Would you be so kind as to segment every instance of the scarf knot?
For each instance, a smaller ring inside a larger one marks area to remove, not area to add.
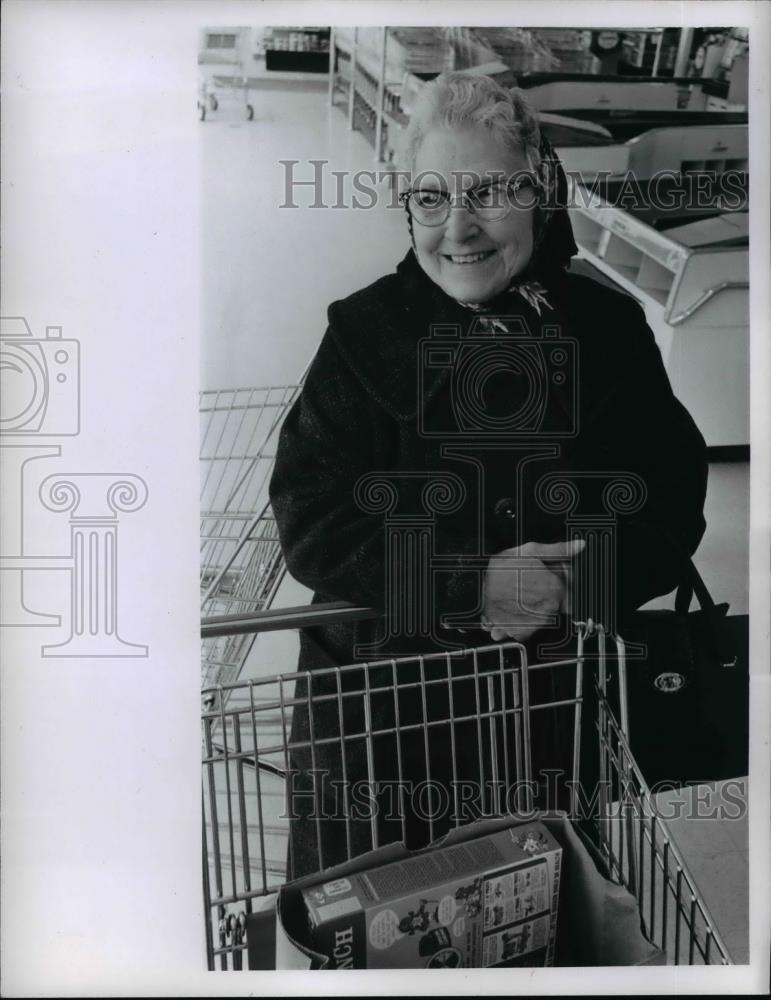
[[[507,294],[519,294],[536,312],[540,319],[541,313],[541,307],[545,306],[548,310],[552,308],[547,296],[547,290],[539,281],[530,281],[511,286]],[[477,313],[494,312],[500,312],[500,306],[493,306],[483,303],[460,302],[461,305]],[[502,325],[493,318],[492,325]]]

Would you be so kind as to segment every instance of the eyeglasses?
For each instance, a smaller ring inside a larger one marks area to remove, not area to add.
[[[418,188],[402,193],[399,199],[406,207],[413,219],[423,226],[440,226],[448,219],[453,202],[459,201],[474,215],[483,221],[497,221],[507,216],[513,207],[524,209],[533,208],[538,202],[538,180],[533,174],[523,174],[512,180],[486,183],[453,197],[446,191],[439,189]]]

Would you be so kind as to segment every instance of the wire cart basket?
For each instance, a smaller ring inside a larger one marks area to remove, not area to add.
[[[243,115],[248,122],[254,120],[254,110],[250,96],[250,81],[244,62],[230,63],[231,71],[225,74],[217,73],[208,78],[204,77],[200,80],[197,105],[199,121],[204,121],[213,114],[218,114],[223,111],[236,112]]]
[[[399,778],[428,779],[441,772],[455,796],[461,756],[477,770],[484,818],[513,813],[500,789],[528,788],[534,772],[533,742],[545,719],[553,717],[570,748],[568,816],[589,833],[595,859],[606,878],[626,888],[636,900],[643,934],[665,953],[668,964],[733,964],[683,858],[632,755],[627,738],[625,649],[623,641],[590,622],[575,624],[575,655],[549,662],[529,662],[526,647],[516,642],[299,673],[294,671],[204,690],[203,731],[203,870],[209,968],[240,969],[245,967],[247,915],[270,911],[276,893],[288,877],[288,789],[299,758],[338,771],[344,790],[354,774],[346,768],[353,760],[376,783],[378,760],[389,759]],[[317,605],[203,623],[203,635],[295,628],[374,616],[370,610],[343,605]],[[396,810],[402,826],[386,835],[376,814],[364,822],[350,819],[350,800],[344,800],[335,848],[343,857],[329,858],[320,830],[317,845],[318,870],[396,839],[406,840],[405,810]],[[582,810],[580,781],[587,754],[593,757],[598,794],[591,810]],[[419,752],[407,763],[400,748],[409,741]],[[429,814],[429,841],[448,830],[435,827]],[[461,813],[455,800],[449,823],[459,826]],[[318,731],[312,720],[323,715],[326,724]],[[293,713],[307,722],[293,727]]]
[[[300,384],[256,388],[204,391],[200,393],[201,548],[200,555],[201,614],[209,618],[258,611],[269,607],[285,573],[276,525],[268,499],[268,485],[278,431],[285,414],[299,392]],[[202,639],[202,683],[204,687],[236,681],[253,643],[255,634],[235,634]]]

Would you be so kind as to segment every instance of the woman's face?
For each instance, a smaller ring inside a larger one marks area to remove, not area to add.
[[[527,266],[533,251],[533,208],[514,204],[504,217],[495,221],[486,221],[476,216],[456,198],[444,223],[434,227],[422,225],[413,218],[413,233],[417,257],[426,274],[450,296],[464,302],[482,303],[491,299],[508,287],[514,277]],[[427,133],[417,151],[414,174],[418,188],[449,191],[452,196],[476,187],[485,177],[507,177],[530,169],[525,155],[505,148],[486,127],[474,124],[449,128],[439,127]]]

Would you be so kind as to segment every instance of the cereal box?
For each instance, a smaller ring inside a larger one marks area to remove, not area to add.
[[[302,891],[313,950],[328,958],[330,969],[383,968],[437,968],[553,965],[562,852],[561,847],[542,823],[535,822],[512,826],[484,836],[448,846],[435,848],[374,868],[305,887]]]

